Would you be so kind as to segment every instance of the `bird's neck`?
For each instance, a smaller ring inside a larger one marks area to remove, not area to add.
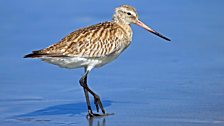
[[[118,25],[125,31],[126,35],[128,41],[131,42],[132,40],[132,34],[133,34],[130,24],[126,24],[121,22],[117,22],[113,20],[113,22],[114,22]]]
[[[130,26],[130,23],[127,22],[122,18],[116,14],[114,14],[113,17],[112,22],[115,22],[117,24],[126,32],[127,38],[129,41],[129,42],[132,41],[132,34],[133,34],[132,30]]]
[[[121,24],[121,26],[126,32],[128,36],[130,42],[131,40],[132,42],[132,34],[133,34],[130,24]]]

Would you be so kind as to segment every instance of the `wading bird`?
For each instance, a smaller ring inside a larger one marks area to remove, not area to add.
[[[138,19],[137,11],[132,7],[128,5],[123,5],[116,8],[113,16],[112,21],[106,22],[101,23],[87,27],[79,29],[71,33],[58,42],[46,48],[40,50],[34,51],[30,54],[24,56],[24,58],[38,58],[46,62],[65,68],[73,69],[74,68],[84,68],[85,72],[79,81],[81,86],[83,87],[87,105],[88,109],[88,117],[100,116],[104,116],[109,114],[106,114],[99,96],[88,87],[87,81],[87,77],[90,71],[94,68],[100,67],[112,61],[118,57],[130,44],[132,40],[132,30],[130,26],[131,24],[135,24],[142,27],[148,31],[170,42],[170,39],[164,36],[150,28]],[[91,107],[89,97],[89,92],[94,98],[94,103],[96,107],[98,113],[101,108],[102,114],[97,113],[93,113]]]

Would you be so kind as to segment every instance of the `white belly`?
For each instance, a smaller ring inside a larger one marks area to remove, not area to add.
[[[113,55],[97,58],[93,58],[77,57],[41,57],[42,60],[49,63],[60,66],[60,67],[67,68],[71,69],[76,68],[91,66],[96,67],[100,67],[110,62],[116,58],[119,54],[113,54]]]

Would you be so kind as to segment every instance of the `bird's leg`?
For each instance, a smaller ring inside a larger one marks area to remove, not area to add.
[[[92,113],[92,111],[89,98],[88,90],[84,88],[87,86],[87,74],[89,74],[85,72],[85,73],[81,78],[79,81],[81,86],[83,87],[84,92],[85,96],[88,109],[88,113]]]
[[[94,103],[96,107],[98,113],[99,109],[99,105],[101,109],[103,114],[105,114],[105,110],[104,109],[101,101],[99,96],[90,89],[87,84],[87,76],[89,72],[89,71],[85,69],[85,73],[84,74],[81,78],[80,81],[80,85],[83,87],[86,98],[86,100],[88,108],[88,114],[90,117],[97,116],[103,116],[99,114],[94,114],[91,109],[89,98],[88,92],[92,94],[94,98]]]
[[[96,107],[98,113],[99,111],[99,106],[100,106],[102,113],[105,114],[105,110],[104,109],[101,101],[99,96],[90,89],[89,88],[87,84],[86,83],[86,88],[84,89],[88,90],[88,92],[92,94],[94,98],[94,103]]]

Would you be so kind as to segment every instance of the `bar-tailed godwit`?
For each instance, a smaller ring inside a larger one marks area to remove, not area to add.
[[[34,51],[30,54],[24,56],[24,58],[39,58],[42,60],[51,64],[57,65],[61,67],[70,69],[77,68],[84,68],[85,72],[79,81],[84,90],[87,105],[88,109],[88,117],[100,116],[104,116],[109,114],[106,114],[99,96],[90,89],[87,84],[87,76],[92,69],[95,68],[100,67],[110,62],[115,59],[129,46],[132,39],[132,30],[129,24],[135,24],[142,27],[148,31],[168,41],[171,40],[150,28],[139,20],[136,10],[132,7],[128,5],[123,5],[116,8],[113,16],[112,21],[106,22],[101,23],[87,27],[79,29],[71,33],[58,42],[46,48],[36,51]],[[98,113],[100,108],[103,114],[93,113],[92,111],[89,98],[89,92],[94,98],[94,103],[96,107]]]

